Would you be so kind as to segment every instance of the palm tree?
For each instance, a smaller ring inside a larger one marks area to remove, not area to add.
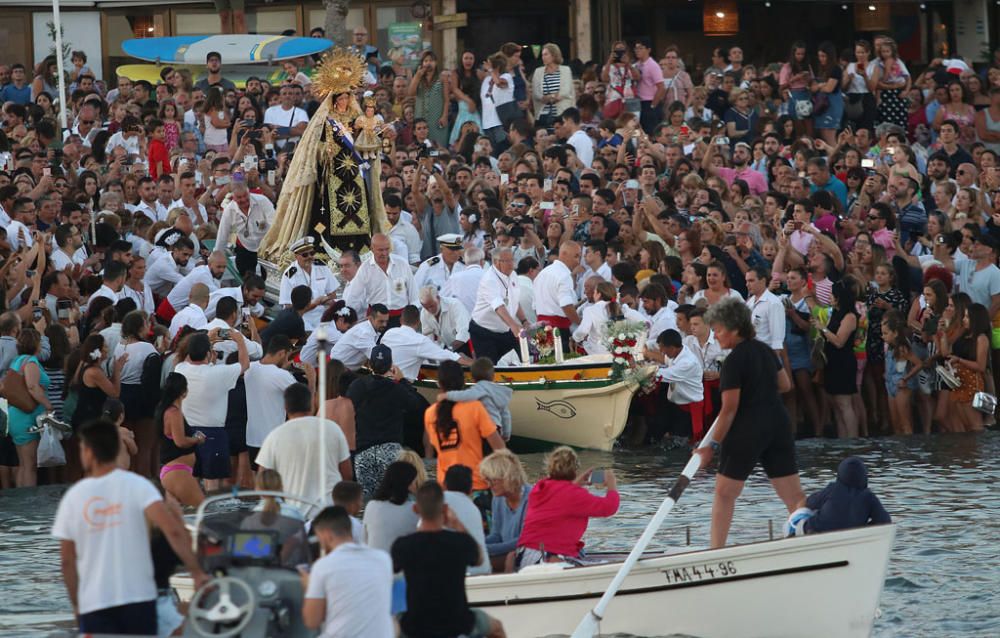
[[[324,0],[325,12],[324,28],[326,33],[326,37],[332,40],[338,46],[348,46],[352,40],[347,32],[346,20],[349,8],[350,0]]]

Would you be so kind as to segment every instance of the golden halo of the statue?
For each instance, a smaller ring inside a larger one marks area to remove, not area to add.
[[[352,91],[363,84],[367,69],[364,60],[359,56],[349,51],[337,48],[324,55],[315,72],[312,84],[312,89],[315,95],[321,99],[331,95],[335,95]]]

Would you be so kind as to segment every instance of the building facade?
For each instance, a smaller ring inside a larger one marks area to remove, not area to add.
[[[828,39],[844,49],[856,39],[876,32],[892,34],[899,43],[903,60],[922,61],[958,54],[973,62],[985,62],[1000,39],[1000,6],[993,0],[916,1],[842,0],[416,0],[352,0],[347,27],[367,26],[372,42],[383,54],[394,46],[398,38],[418,34],[422,46],[435,46],[450,67],[466,48],[483,58],[508,40],[536,46],[546,42],[558,43],[567,59],[604,60],[614,39],[650,38],[657,53],[670,44],[678,44],[689,66],[707,60],[713,47],[741,45],[748,61],[783,60],[793,39],[813,43]],[[136,62],[123,54],[121,43],[128,38],[217,33],[220,19],[211,0],[160,0],[154,3],[131,0],[61,0],[64,39],[69,48],[87,51],[94,71],[104,79],[112,79],[117,66]],[[27,0],[0,6],[0,62],[36,63],[52,52],[51,0]],[[290,29],[302,35],[324,22],[324,7],[319,0],[247,0],[247,22],[250,33],[280,33]],[[466,14],[465,27],[435,29],[434,16]]]

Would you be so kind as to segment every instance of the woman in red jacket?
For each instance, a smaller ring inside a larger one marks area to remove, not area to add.
[[[590,484],[593,469],[578,475],[579,459],[570,447],[562,446],[555,449],[546,459],[547,477],[537,482],[529,494],[528,505],[515,559],[516,569],[544,562],[576,562],[584,545],[582,538],[591,517],[610,517],[617,512],[620,500],[615,477],[610,469],[605,470],[604,481],[607,491],[604,496],[593,495],[583,485]]]

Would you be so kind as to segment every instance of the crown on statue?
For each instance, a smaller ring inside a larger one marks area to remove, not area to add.
[[[363,84],[367,69],[364,61],[361,57],[343,49],[335,49],[323,56],[322,60],[315,73],[313,84],[313,91],[321,98],[342,93],[351,92],[357,87]]]

